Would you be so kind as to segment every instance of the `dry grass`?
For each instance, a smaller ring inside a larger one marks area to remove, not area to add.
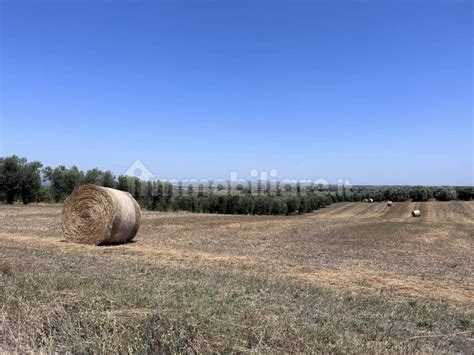
[[[444,202],[379,204],[343,203],[307,215],[287,217],[202,215],[183,213],[143,213],[141,228],[134,243],[110,247],[94,247],[63,242],[60,227],[60,206],[0,207],[0,297],[2,304],[0,316],[0,350],[97,352],[166,351],[274,351],[397,352],[416,351],[469,352],[473,345],[472,311],[473,287],[472,269],[474,217],[474,202]],[[412,218],[409,212],[416,207],[422,211],[422,218]]]

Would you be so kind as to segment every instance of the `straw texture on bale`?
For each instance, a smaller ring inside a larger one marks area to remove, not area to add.
[[[421,211],[419,210],[413,210],[412,212],[412,216],[415,217],[420,217],[421,215]]]
[[[127,192],[90,184],[77,187],[65,202],[62,213],[62,230],[67,240],[77,243],[86,244],[107,244],[124,243],[133,239],[137,232],[140,224],[140,207],[133,197]]]

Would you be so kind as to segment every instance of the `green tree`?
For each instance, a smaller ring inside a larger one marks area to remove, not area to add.
[[[42,166],[40,162],[36,161],[28,163],[26,158],[21,158],[15,155],[0,159],[0,191],[4,196],[6,203],[13,204],[18,195],[19,195],[25,204],[35,201],[41,186],[41,179],[40,170]]]
[[[129,177],[124,175],[120,175],[118,178],[117,187],[118,190],[130,192],[131,191],[130,184],[131,186]]]
[[[241,197],[239,202],[238,213],[243,214],[254,214],[255,205],[254,201],[253,196],[249,194],[246,194]]]
[[[109,170],[105,171],[105,172],[97,168],[89,170],[84,174],[83,184],[93,184],[101,186],[115,188],[117,184],[115,178],[114,174]]]
[[[139,203],[143,200],[141,198],[143,194],[142,193],[142,185],[140,179],[137,177],[131,177],[131,186],[133,190],[132,191],[134,192],[130,192],[137,202]]]
[[[234,214],[238,211],[240,203],[240,196],[235,194],[231,194],[230,192],[225,196],[226,202],[226,209],[225,213],[228,214]]]
[[[7,157],[0,159],[0,192],[4,193],[5,197],[5,202],[8,204],[13,204],[15,200],[16,195],[20,190],[20,184],[22,173],[22,165],[26,162],[26,158],[20,158],[15,155]]]
[[[213,191],[209,191],[209,193],[207,197],[209,201],[209,212],[212,213],[220,213],[220,203],[218,198],[214,193]]]
[[[96,168],[89,170],[85,173],[83,181],[84,184],[91,184],[102,185],[102,182],[103,172],[97,168]]]
[[[25,162],[21,168],[21,176],[19,186],[19,192],[21,197],[24,204],[28,204],[29,203],[37,200],[38,194],[41,188],[41,175],[40,171],[42,164],[37,161],[27,163],[25,158]]]
[[[225,195],[215,195],[216,200],[213,201],[216,201],[215,205],[217,208],[216,212],[220,214],[225,214],[227,211],[227,199]]]
[[[37,202],[52,203],[53,201],[53,200],[51,193],[51,188],[41,187],[37,195]]]
[[[146,194],[144,203],[147,210],[154,210],[153,205],[154,192],[153,187],[153,182],[151,181],[147,181],[146,184]]]
[[[171,183],[167,182],[166,181],[163,185],[163,206],[164,210],[168,210],[171,208],[171,204],[173,195],[173,186]]]
[[[435,194],[435,198],[440,201],[448,201],[457,199],[457,193],[455,189],[453,188],[441,188],[437,190]]]
[[[254,213],[258,215],[267,215],[271,214],[272,202],[272,198],[268,195],[259,195],[255,197],[254,201],[255,205],[254,209]]]
[[[430,194],[427,188],[422,186],[419,186],[412,188],[410,192],[410,196],[413,201],[426,201],[430,198]]]
[[[276,215],[286,215],[288,211],[287,206],[283,198],[274,196],[272,199],[271,206],[271,214]]]
[[[205,213],[209,212],[209,199],[206,197],[208,196],[198,196],[193,199],[193,207],[192,211],[195,212],[201,213]]]
[[[64,178],[64,191],[66,195],[66,197],[74,191],[74,189],[81,185],[83,180],[84,175],[82,171],[80,171],[77,167],[73,165],[70,169],[66,169],[65,175]]]
[[[194,197],[191,195],[177,195],[177,196],[173,198],[172,204],[171,206],[174,211],[193,211],[194,205]]]
[[[164,206],[163,189],[163,184],[159,181],[157,181],[157,182],[156,201],[158,210],[162,211],[164,210]]]
[[[83,183],[84,177],[84,173],[79,170],[76,166],[73,166],[69,169],[62,165],[55,168],[47,167],[42,171],[45,177],[50,183],[51,194],[55,202],[60,202],[64,200],[73,190]]]
[[[113,174],[110,170],[108,170],[104,172],[102,176],[101,185],[105,187],[115,188],[116,186],[115,176]]]
[[[286,199],[287,210],[288,214],[290,214],[299,213],[300,207],[301,202],[299,197],[297,196],[291,196]]]
[[[456,189],[457,195],[460,200],[463,200],[468,201],[474,199],[474,187],[457,187]]]
[[[300,198],[300,207],[299,214],[311,212],[312,211],[311,204],[311,200],[309,196],[303,196],[301,197]]]

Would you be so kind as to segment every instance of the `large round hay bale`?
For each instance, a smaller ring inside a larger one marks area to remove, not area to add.
[[[393,207],[393,202],[392,201],[388,201],[387,204],[387,206],[391,207],[392,205]]]
[[[77,187],[64,203],[62,214],[62,230],[67,240],[77,243],[86,244],[107,244],[124,243],[133,239],[138,230],[140,222],[140,207],[133,197],[127,192],[90,184]]]
[[[419,210],[412,210],[412,216],[415,217],[420,217],[421,215],[421,211]]]
[[[371,203],[373,203],[375,201],[371,198],[369,198],[368,202]]]

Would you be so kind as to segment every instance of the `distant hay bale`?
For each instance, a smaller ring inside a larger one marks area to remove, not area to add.
[[[369,198],[368,202],[371,203],[373,203],[375,201],[371,198]]]
[[[362,202],[367,203],[368,202],[368,198],[367,200],[366,198],[362,200]]]
[[[387,204],[387,206],[391,207],[392,205],[393,207],[393,202],[392,201],[388,201]]]
[[[127,192],[90,184],[77,187],[64,203],[62,214],[62,230],[67,240],[77,243],[84,244],[107,244],[124,243],[133,239],[137,232],[140,224],[140,207],[133,197]]]
[[[420,217],[421,215],[421,211],[419,210],[413,210],[412,212],[412,216],[415,217]]]

